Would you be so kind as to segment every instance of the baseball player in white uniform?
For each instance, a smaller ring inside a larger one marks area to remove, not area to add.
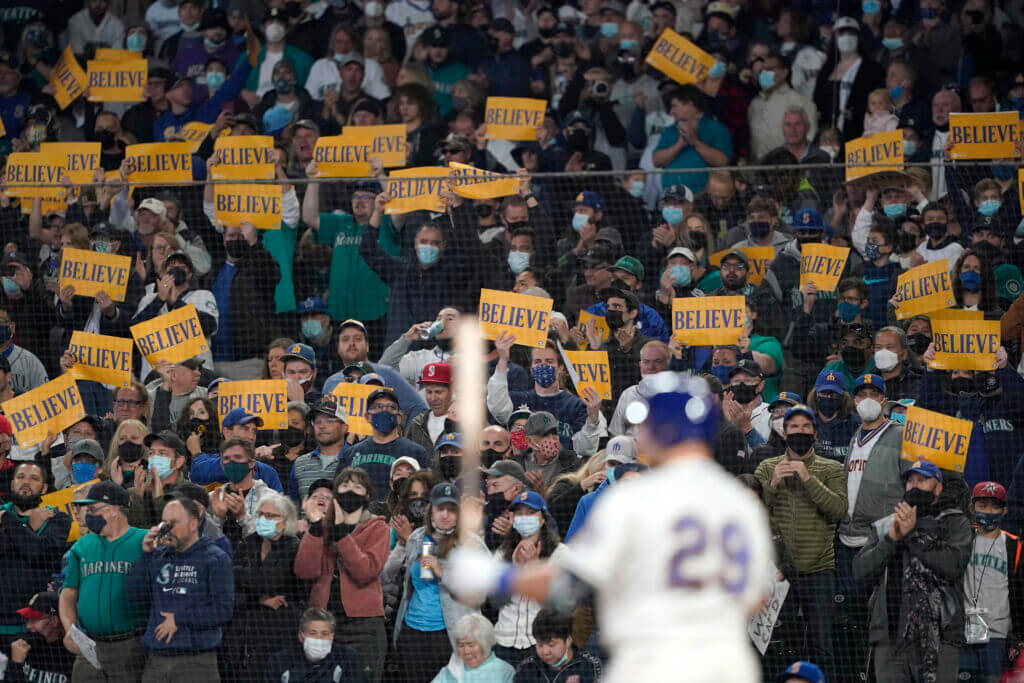
[[[575,593],[584,584],[595,592],[602,641],[612,655],[606,680],[611,683],[664,680],[751,683],[761,680],[759,664],[747,634],[748,620],[761,603],[772,568],[770,533],[766,513],[750,492],[713,461],[708,443],[715,432],[718,416],[704,380],[668,372],[649,378],[657,389],[654,395],[631,405],[626,416],[638,426],[638,444],[654,471],[612,487],[599,498],[588,520],[559,565],[541,564],[520,568],[499,563],[483,555],[456,554],[451,585],[465,588],[467,594],[522,594],[539,601]]]

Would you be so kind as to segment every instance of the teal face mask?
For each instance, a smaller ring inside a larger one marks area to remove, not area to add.
[[[257,518],[255,525],[255,531],[261,538],[268,539],[273,539],[277,534],[277,523],[264,517],[261,516]]]
[[[605,471],[606,479],[609,483],[615,483],[615,467],[607,467]]]
[[[128,51],[142,52],[146,43],[145,35],[141,33],[135,33],[128,36],[125,41],[125,46]]]
[[[642,197],[644,193],[645,189],[645,183],[642,181],[633,181],[630,185],[629,191],[631,196],[638,199]]]
[[[590,220],[587,214],[577,212],[573,214],[572,225],[576,232],[580,232],[587,224]]]
[[[885,48],[891,51],[898,50],[903,47],[903,42],[902,38],[894,37],[896,38],[883,38],[882,43]],[[902,95],[902,87],[899,87],[900,95]],[[894,89],[890,89],[890,95]]]
[[[172,466],[171,459],[164,456],[150,455],[148,462],[150,467],[155,469],[158,477],[162,479],[167,477],[172,472]]]
[[[301,331],[304,337],[308,339],[315,339],[323,333],[323,325],[321,321],[314,319],[309,319],[302,322],[301,327]]]
[[[671,271],[673,276],[673,284],[677,287],[685,287],[690,284],[692,278],[692,274],[689,268],[680,264],[672,265]]]
[[[600,31],[603,37],[611,38],[616,36],[619,31],[619,27],[617,23],[613,22],[605,22],[601,24]]]
[[[3,277],[1,281],[4,292],[8,294],[19,294],[21,290],[20,286],[11,277]]]
[[[905,413],[890,413],[890,419],[898,423],[903,424],[905,423],[906,416]]]
[[[902,203],[895,203],[893,204],[888,204],[883,207],[883,211],[887,217],[893,218],[896,217],[901,216],[906,213],[906,205]]]
[[[680,207],[674,206],[666,206],[662,208],[662,216],[665,221],[671,225],[677,225],[683,221],[683,211]]]
[[[214,91],[222,87],[226,80],[226,75],[220,72],[210,72],[206,74],[206,84],[209,90]]]
[[[633,47],[638,45],[637,41],[629,39],[620,41],[619,46],[620,50],[628,50]]]
[[[440,254],[440,250],[437,246],[422,244],[416,247],[417,258],[422,265],[427,266],[432,265],[438,261]]]
[[[978,212],[984,216],[992,216],[1001,208],[1001,201],[989,199],[989,200],[982,201],[978,207]]]
[[[508,266],[514,273],[518,275],[528,268],[530,263],[530,254],[527,252],[513,251],[515,252],[509,252],[507,259]]]

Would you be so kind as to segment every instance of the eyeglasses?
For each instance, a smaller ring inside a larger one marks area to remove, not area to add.
[[[725,271],[735,271],[739,272],[744,271],[748,268],[744,263],[724,263],[720,265],[720,270]]]

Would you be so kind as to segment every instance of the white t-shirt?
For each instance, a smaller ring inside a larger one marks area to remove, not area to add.
[[[310,96],[316,100],[323,100],[324,92],[330,84],[340,88],[341,79],[339,69],[333,57],[324,57],[316,61],[311,68],[305,87]],[[379,63],[373,59],[365,59],[364,78],[362,82],[362,89],[371,96],[378,99],[385,99],[391,95],[391,91],[385,82],[383,72]]]
[[[937,261],[943,259],[948,259],[951,268],[965,248],[959,243],[954,241],[939,249],[929,249],[927,240],[919,245],[916,250],[924,259],[926,263]]]
[[[935,130],[931,150],[931,162],[930,169],[932,177],[932,183],[931,192],[929,197],[932,201],[936,201],[946,195],[947,191],[945,177],[945,154],[944,150],[949,134],[948,130],[945,132]]]
[[[606,683],[645,680],[675,680],[685,662],[687,681],[759,682],[761,670],[746,632],[750,613],[761,601],[773,557],[766,512],[750,493],[711,459],[694,456],[675,460],[639,477],[616,484],[599,497],[582,530],[571,540],[570,551],[560,565],[595,588],[603,641],[613,655]]]
[[[157,50],[162,42],[181,29],[182,25],[178,13],[177,3],[169,5],[159,0],[150,5],[145,13],[145,22],[153,35]]]
[[[431,12],[431,0],[426,0],[422,4],[408,0],[396,0],[388,5],[385,11],[385,18],[395,24],[403,30],[407,43],[407,55],[412,55],[413,46],[418,36],[427,28],[437,22]]]
[[[447,415],[437,416],[430,412],[427,422],[427,429],[432,443],[437,443],[439,437],[442,435],[447,417]]]
[[[280,52],[272,52],[268,49],[265,53],[265,57],[259,69],[257,94],[262,97],[273,88],[273,72],[274,68],[283,57],[283,50]]]
[[[846,460],[848,505],[848,515],[852,517],[863,476],[864,470],[871,455],[871,451],[880,437],[893,422],[888,421],[877,428],[873,434],[863,435],[862,430],[858,429],[853,438],[851,447]],[[840,539],[846,547],[856,548],[864,546],[868,542],[868,537],[854,537],[840,534]],[[868,437],[862,444],[862,436]]]

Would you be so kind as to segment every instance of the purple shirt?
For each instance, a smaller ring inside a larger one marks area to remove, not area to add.
[[[182,40],[179,44],[177,54],[171,65],[172,70],[177,74],[190,77],[198,80],[193,81],[193,102],[203,102],[209,95],[207,87],[197,79],[204,80],[205,64],[212,57],[217,57],[222,60],[228,69],[229,73],[233,70],[240,55],[240,49],[229,40],[214,52],[208,51],[201,37]]]

